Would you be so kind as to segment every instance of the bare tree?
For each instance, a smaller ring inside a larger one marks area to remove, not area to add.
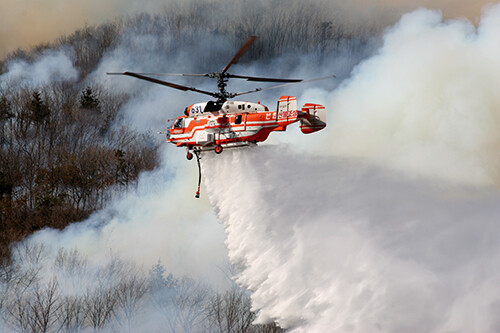
[[[33,317],[31,311],[30,303],[28,298],[23,294],[15,294],[9,301],[7,308],[8,313],[7,324],[10,328],[16,331],[21,332],[36,332],[36,326],[35,321],[32,320]]]
[[[11,293],[8,302],[7,310],[8,314],[6,320],[9,326],[13,329],[22,332],[44,333],[49,332],[51,328],[55,326],[58,310],[60,306],[60,295],[56,281],[52,280],[46,286],[41,286],[38,282],[29,290],[17,291]]]
[[[34,243],[29,241],[25,241],[14,247],[12,255],[13,268],[10,274],[12,274],[11,278],[13,281],[17,294],[22,294],[32,286],[39,281],[42,269],[47,260],[47,254],[43,244]]]
[[[38,285],[35,286],[31,301],[29,303],[32,319],[36,328],[35,332],[47,333],[56,321],[56,316],[61,305],[60,302],[60,295],[57,282],[53,280],[47,284],[45,288],[42,288]]]
[[[129,308],[132,307],[133,301],[124,295],[120,295],[117,288],[121,281],[126,281],[127,279],[134,270],[135,267],[115,257],[105,266],[97,271],[94,281],[92,286],[88,288],[83,301],[84,303],[87,322],[96,332],[106,326],[113,318],[117,318],[117,313],[119,302],[119,296],[122,296],[122,300],[130,301]]]
[[[208,301],[209,291],[208,287],[202,283],[193,279],[184,276],[178,283],[177,294],[174,300],[174,318],[184,332],[190,332],[203,323],[205,317],[206,302]]]
[[[204,326],[206,317],[206,304],[209,298],[210,293],[210,289],[202,283],[193,279],[188,277],[184,277],[180,279],[175,279],[172,275],[164,276],[165,270],[159,261],[150,271],[150,279],[151,296],[154,306],[164,318],[168,326],[168,331],[173,332],[188,332],[199,331]]]
[[[122,315],[126,322],[126,328],[130,333],[133,319],[149,289],[146,279],[142,274],[136,272],[128,276],[124,276],[115,289],[115,296],[117,301],[115,315],[119,321]]]
[[[222,294],[220,292],[213,296],[208,304],[207,314],[209,321],[215,325],[216,332],[225,333],[248,332],[255,315],[251,310],[251,305],[249,296],[242,289],[237,286],[232,286],[234,287]]]
[[[86,318],[88,325],[93,328],[94,332],[97,332],[105,326],[112,317],[116,303],[116,299],[112,289],[100,285],[93,289],[89,289],[85,295],[83,302],[85,308]]]
[[[59,329],[65,332],[71,332],[75,333],[80,332],[85,325],[86,311],[85,303],[81,297],[75,296],[65,296],[61,301],[61,305],[59,308],[59,312],[57,317],[58,321]]]

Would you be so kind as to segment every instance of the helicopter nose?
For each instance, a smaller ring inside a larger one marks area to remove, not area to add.
[[[166,138],[169,139],[171,135],[170,130],[171,129],[167,129],[166,132]]]

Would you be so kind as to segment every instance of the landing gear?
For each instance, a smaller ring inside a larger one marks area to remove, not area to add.
[[[193,154],[189,152],[189,151],[188,149],[186,157],[188,160],[192,160],[193,156]]]
[[[219,154],[222,153],[223,149],[224,148],[220,145],[216,145],[215,149],[215,153]]]

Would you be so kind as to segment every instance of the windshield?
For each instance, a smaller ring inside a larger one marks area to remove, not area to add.
[[[179,119],[178,118],[174,124],[174,128],[180,128],[184,126],[182,126],[183,124],[183,120],[184,119],[180,118]]]

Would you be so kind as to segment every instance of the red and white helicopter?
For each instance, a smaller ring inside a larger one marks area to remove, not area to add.
[[[326,127],[326,115],[324,106],[318,104],[306,103],[299,111],[296,98],[292,96],[281,96],[279,100],[275,111],[270,111],[264,104],[242,101],[229,101],[229,99],[238,96],[270,89],[274,89],[294,84],[334,78],[335,75],[307,80],[258,77],[231,74],[227,72],[231,65],[238,63],[240,59],[257,37],[252,35],[221,71],[204,74],[144,73],[125,72],[121,73],[106,73],[110,75],[125,75],[184,91],[192,91],[214,97],[217,100],[193,104],[187,107],[182,116],[177,117],[171,128],[166,131],[167,141],[179,147],[185,147],[187,151],[187,159],[192,160],[194,151],[197,158],[199,167],[200,151],[213,150],[219,155],[225,148],[241,147],[255,144],[266,140],[271,132],[278,131],[285,131],[287,126],[296,122],[300,122],[300,128],[303,133],[308,134],[318,131]],[[157,79],[150,76],[193,76],[214,78],[218,80],[218,92],[210,92]],[[231,78],[244,79],[257,82],[279,82],[283,84],[236,93],[231,93],[226,91],[227,80]],[[201,170],[196,196],[199,197]]]

